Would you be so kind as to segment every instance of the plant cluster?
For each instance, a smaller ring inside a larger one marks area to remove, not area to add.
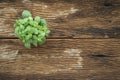
[[[50,32],[50,31],[47,27],[46,20],[44,19],[42,19],[38,16],[37,16],[34,18],[33,18],[31,13],[27,10],[24,10],[22,13],[22,17],[20,19],[16,20],[15,24],[14,25],[15,30],[14,32],[16,37],[18,37],[24,44],[26,48],[31,48],[31,45],[33,45],[37,47],[39,45],[43,44],[46,40],[46,38]]]

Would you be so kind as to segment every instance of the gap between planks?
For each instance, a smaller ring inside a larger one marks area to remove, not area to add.
[[[67,37],[49,37],[46,39],[120,39],[120,38],[77,38],[69,37],[71,38]],[[0,37],[0,39],[18,39],[20,38],[14,37]]]

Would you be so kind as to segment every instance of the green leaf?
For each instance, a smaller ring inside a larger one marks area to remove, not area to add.
[[[29,42],[25,42],[25,46],[26,48],[30,48],[31,46]]]
[[[32,38],[32,35],[27,35],[26,38],[26,40],[30,40],[28,39]]]
[[[45,37],[45,32],[41,31],[39,31],[39,35],[37,36],[41,37]]]
[[[33,35],[33,39],[37,41],[38,37],[35,35]]]
[[[30,21],[33,21],[33,18],[32,17],[28,17],[29,22]]]
[[[38,23],[40,23],[40,18],[41,17],[37,16],[33,19]]]
[[[29,24],[25,30],[26,32],[30,32],[31,30],[31,26],[30,27]]]
[[[23,19],[19,19],[19,22],[20,24],[24,24],[25,23]]]
[[[29,21],[29,23],[32,27],[34,23],[33,21]]]
[[[20,29],[23,30],[26,28],[22,25],[20,25]]]
[[[45,34],[46,33],[45,35],[48,36],[50,32],[50,30],[46,30]]]
[[[16,27],[21,25],[22,24],[18,21],[20,20],[16,20],[16,24],[15,22]]]
[[[25,39],[22,39],[22,42],[25,43]]]
[[[44,44],[46,42],[46,38],[44,37],[41,38],[42,42],[39,44]]]
[[[42,26],[46,26],[46,20],[45,19],[41,19],[41,24]]]
[[[38,24],[35,20],[33,23],[34,27],[38,26]]]
[[[37,38],[38,40],[37,36],[34,35],[33,38],[33,42],[32,42],[34,46],[38,47],[37,46]]]
[[[27,18],[32,16],[32,15],[28,10],[24,10],[22,13],[22,18]]]
[[[19,27],[16,27],[15,30],[14,34],[15,32],[15,36],[19,37],[17,36],[19,36],[18,31],[19,31]]]
[[[37,42],[38,40],[38,43],[42,41],[41,38],[38,37]]]
[[[38,34],[38,31],[35,27],[34,32],[36,34]]]
[[[38,44],[36,40],[35,40],[31,43],[33,43],[33,45],[37,47]]]
[[[18,27],[17,26],[16,22],[14,25],[14,28]]]
[[[25,24],[28,22],[28,18],[24,18],[23,20]]]

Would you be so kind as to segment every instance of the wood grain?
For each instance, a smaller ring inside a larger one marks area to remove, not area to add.
[[[67,0],[33,0],[1,0],[0,3],[0,22],[1,20],[0,27],[0,38],[16,38],[13,33],[14,33],[14,30],[13,25],[15,21],[19,16],[20,18],[21,12],[25,9],[27,9],[31,11],[34,17],[35,16],[37,15],[42,17],[43,18],[47,19],[48,25],[51,31],[49,38],[91,38],[120,38],[120,8],[119,10],[120,4],[120,0],[88,0],[90,1],[84,0],[73,0],[75,1],[69,0],[71,1]]]
[[[0,0],[0,80],[120,80],[120,23],[120,0]],[[45,44],[37,47],[32,46],[32,49],[26,49],[20,40],[17,39],[14,35],[14,30],[13,25],[16,19],[20,18],[21,13],[24,9],[28,9],[32,12],[33,16],[39,16],[47,20],[48,26],[51,31],[51,33],[47,40]]]
[[[48,39],[46,44],[43,45],[38,47],[39,48],[32,47],[32,49],[28,49],[24,48],[22,43],[18,40],[12,39],[0,39],[0,45],[1,43],[0,49],[1,53],[0,54],[0,79],[15,80],[21,80],[19,79],[28,80],[39,80],[37,79],[46,80],[80,80],[78,79],[87,80],[111,80],[116,79],[114,80],[119,80],[120,76],[120,71],[119,73],[120,67],[120,50],[119,52],[120,44],[120,40],[118,39],[63,39]]]

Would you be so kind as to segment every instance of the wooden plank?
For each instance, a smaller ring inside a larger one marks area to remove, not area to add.
[[[32,49],[26,49],[20,41],[16,39],[0,39],[0,79],[5,80],[21,80],[19,79],[26,80],[36,80],[40,79],[45,80],[91,80],[119,80],[120,76],[120,71],[119,73],[120,67],[120,50],[119,52],[120,44],[120,40],[118,39],[64,39],[66,40],[60,39],[48,39],[46,44],[43,45],[38,47],[39,48],[32,47]]]
[[[55,73],[46,75],[36,74],[32,73],[34,74],[22,75],[13,74],[5,73],[1,73],[0,75],[0,79],[3,80],[119,80],[119,78],[120,78],[118,73],[120,72],[116,70],[117,71],[111,71],[105,72],[107,71],[102,72],[96,71],[87,71],[89,70],[85,71],[81,70],[81,73],[73,73],[75,74],[71,73]]]
[[[44,0],[17,0],[13,1],[7,0],[1,0],[0,3],[0,38],[15,38],[14,34],[12,33],[14,32],[13,25],[15,21],[20,15],[22,11],[22,10],[27,9],[31,11],[32,11],[33,15],[34,16],[38,15],[47,19],[48,25],[51,31],[50,37],[48,38],[120,38],[120,9],[119,11],[120,4],[120,0],[107,0],[109,1],[101,0],[88,0],[90,1],[84,0],[76,0],[72,1],[64,0],[48,0],[50,1]]]

